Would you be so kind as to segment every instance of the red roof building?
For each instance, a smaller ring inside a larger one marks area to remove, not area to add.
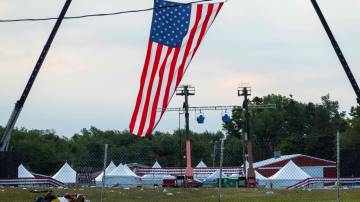
[[[284,155],[277,157],[272,158],[258,162],[254,163],[254,167],[257,172],[266,177],[270,177],[274,174],[284,166],[291,160],[305,172],[312,177],[330,177],[328,178],[336,177],[336,162],[323,159],[306,155],[298,154],[291,155]]]

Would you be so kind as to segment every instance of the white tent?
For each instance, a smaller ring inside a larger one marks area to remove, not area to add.
[[[217,169],[216,171],[206,178],[206,181],[213,181],[220,178],[220,169]],[[228,176],[226,174],[222,173],[221,177],[224,178],[228,178]]]
[[[159,164],[157,160],[152,167],[153,168],[162,168],[160,164]]]
[[[126,165],[128,164],[124,164],[123,166],[125,170],[126,170],[129,175],[135,176],[139,177]]]
[[[198,168],[207,168],[207,165],[201,160],[197,166],[195,167]]]
[[[141,177],[141,184],[146,187],[162,186],[163,184],[163,180],[168,179],[176,179],[176,177],[174,176],[162,174],[147,174]]]
[[[202,181],[206,180],[206,179],[210,174],[207,173],[201,170],[203,169],[201,168],[206,169],[207,167],[207,165],[201,160],[195,168],[198,170],[195,172],[199,172],[196,174],[194,174],[194,178],[200,181]]]
[[[18,167],[18,178],[35,178],[34,175],[32,175],[21,163]]]
[[[220,178],[220,171],[218,168],[217,170],[207,177],[203,182],[203,186],[206,187],[216,187],[218,182],[217,180]],[[221,174],[223,175],[221,175],[223,179],[228,178],[228,176],[223,173]]]
[[[310,176],[306,173],[292,161],[290,160],[289,162],[276,173],[272,176],[268,178],[270,182],[270,186],[274,188],[286,188],[290,186],[308,178],[310,178]]]
[[[262,175],[258,172],[255,170],[256,183],[261,186],[266,187],[264,186],[268,186],[269,182],[269,179],[266,177]]]
[[[67,184],[71,184],[76,183],[77,174],[75,170],[74,169],[70,167],[70,165],[66,162],[52,178],[57,180],[63,183]]]
[[[141,177],[141,182],[142,186],[149,187],[158,186],[162,186],[164,178],[165,179],[176,179],[176,177],[170,175],[162,174],[158,174],[154,173],[152,174],[147,174]],[[157,160],[152,167],[153,168],[158,169],[162,168],[160,164],[159,164]]]
[[[105,185],[108,186],[114,186],[131,187],[135,187],[139,185],[140,181],[140,177],[135,174],[134,172],[129,169],[127,165],[123,165],[121,164],[117,167],[107,175],[106,174]]]
[[[111,173],[116,167],[116,166],[113,161],[111,161],[105,170],[105,174],[107,175]],[[99,185],[102,183],[102,180],[104,172],[101,172],[95,179],[96,184]]]

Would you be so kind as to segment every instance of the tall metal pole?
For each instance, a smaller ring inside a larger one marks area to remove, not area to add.
[[[348,78],[354,90],[357,97],[357,101],[359,105],[360,103],[360,90],[358,85],[347,62],[335,38],[323,14],[316,0],[311,0],[313,6],[325,30],[337,55]]]
[[[251,135],[250,130],[251,132],[250,123],[250,114],[248,104],[248,95],[247,90],[245,87],[244,92],[245,92],[244,97],[245,119],[246,121],[245,124],[247,141],[247,145],[248,157],[249,167],[247,173],[248,182],[249,186],[255,186],[255,173],[253,167],[253,151],[252,146]],[[245,166],[246,168],[246,165]]]
[[[70,5],[72,1],[73,0],[66,0],[66,1],[58,18],[42,51],[39,57],[31,75],[23,92],[20,98],[16,103],[12,113],[7,123],[4,133],[0,142],[0,151],[8,151],[12,131],[26,100],[36,78],[38,73],[39,72],[48,52],[59,28]]]
[[[185,97],[185,101],[183,105],[183,109],[185,110],[185,126],[186,152],[186,160],[185,179],[185,185],[186,187],[191,186],[188,182],[192,181],[193,179],[193,171],[191,163],[191,144],[189,136],[190,131],[189,128],[189,111],[188,96],[193,95],[195,95],[195,88],[188,85],[185,85],[178,88],[176,94],[180,95]]]
[[[101,196],[101,200],[99,201],[103,202],[104,196],[104,191],[106,176],[106,170],[107,158],[108,148],[108,144],[105,144],[104,153],[103,171],[102,182]]]
[[[337,143],[337,202],[340,202],[340,180],[339,182],[340,174],[340,134],[338,129],[337,132],[337,139],[336,137]]]
[[[185,111],[185,124],[186,132],[185,130],[186,148],[186,161],[187,159],[185,175],[187,179],[186,180],[187,183],[189,179],[192,178],[193,175],[191,161],[191,143],[189,137],[190,130],[189,129],[189,112],[188,97],[189,95],[188,86],[184,86],[184,91],[185,101],[184,105]]]
[[[186,135],[186,139],[188,139],[189,135],[189,109],[188,98],[189,94],[188,90],[188,86],[184,86],[184,93],[185,101],[184,105],[185,111],[185,119]]]
[[[245,137],[247,146],[248,158],[249,167],[247,171],[247,183],[249,187],[255,187],[256,185],[255,172],[253,166],[253,151],[251,139],[250,117],[248,96],[252,95],[251,94],[251,88],[248,86],[241,86],[243,87],[238,87],[238,96],[244,96],[243,107],[245,111],[245,122],[244,126],[245,130]],[[244,164],[244,168],[246,169],[246,161]]]

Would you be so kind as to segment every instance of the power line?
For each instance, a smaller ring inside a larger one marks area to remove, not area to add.
[[[186,3],[176,5],[166,6],[154,7],[142,9],[130,10],[116,12],[106,13],[88,14],[84,15],[74,16],[64,17],[64,20],[75,19],[87,18],[92,17],[99,17],[116,15],[132,13],[136,13],[150,11],[156,9],[162,9],[172,7],[177,7],[192,4],[210,1],[213,1],[211,0],[197,0],[199,1],[194,1]],[[40,21],[44,21],[57,20],[57,17],[49,17],[47,18],[32,18],[12,19],[5,19],[1,20],[0,18],[0,23],[4,23],[21,22]]]

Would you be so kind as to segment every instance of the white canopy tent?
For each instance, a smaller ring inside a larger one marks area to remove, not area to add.
[[[196,167],[197,168],[207,168],[207,165],[201,160]]]
[[[207,168],[207,165],[201,160],[195,168],[196,168],[198,173],[196,174],[194,174],[194,178],[200,181],[205,181],[206,179],[209,175],[209,174],[203,171],[203,174],[202,171],[201,171],[203,167],[203,169]]]
[[[162,186],[163,184],[163,180],[166,179],[176,179],[176,177],[174,176],[162,174],[147,174],[141,177],[141,184],[146,187]]]
[[[152,174],[147,174],[141,177],[141,182],[142,186],[148,187],[161,186],[163,185],[163,180],[166,179],[176,179],[176,177],[170,175],[162,174],[158,174],[154,173]],[[160,164],[159,164],[157,160],[152,167],[153,168],[158,169],[162,168]]]
[[[76,183],[77,173],[74,169],[70,167],[70,165],[66,162],[52,178],[66,184],[72,184]]]
[[[152,167],[153,168],[162,168],[160,164],[159,164],[157,160]]]
[[[108,186],[112,186],[131,187],[135,187],[139,185],[140,183],[140,177],[135,174],[134,172],[129,169],[127,165],[123,165],[121,164],[117,167],[107,175],[105,177],[105,185]]]
[[[206,178],[206,181],[213,181],[220,178],[220,169],[217,169],[216,171]],[[228,176],[226,174],[222,173],[221,177],[224,178],[228,178]]]
[[[113,161],[111,161],[105,170],[105,176],[106,175],[110,174],[116,167],[116,166]],[[104,172],[101,172],[95,179],[96,186],[97,185],[101,185],[104,173]]]
[[[207,177],[203,182],[203,186],[206,187],[216,187],[217,185],[218,180],[220,177],[220,171],[218,168],[217,170]],[[224,179],[229,177],[223,173],[222,173],[221,177]]]
[[[286,188],[301,181],[311,177],[299,167],[292,161],[290,160],[289,162],[276,173],[272,176],[268,178],[270,183],[270,187],[275,188]]]
[[[29,172],[21,163],[18,167],[18,178],[35,178],[35,176]]]
[[[269,181],[269,179],[262,175],[258,172],[255,170],[256,183],[261,186],[264,187],[268,185]]]

